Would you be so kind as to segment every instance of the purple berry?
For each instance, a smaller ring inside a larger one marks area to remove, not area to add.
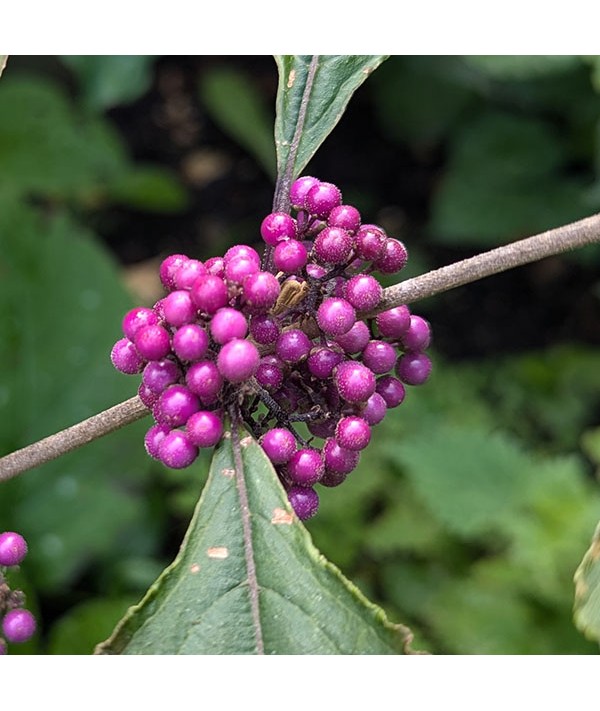
[[[311,488],[296,486],[292,486],[288,492],[288,499],[296,515],[300,520],[304,521],[313,517],[317,512],[319,504],[319,498],[317,492]]]
[[[176,272],[190,259],[186,255],[180,254],[175,254],[167,257],[161,264],[159,270],[160,279],[165,289],[170,290],[176,288],[174,279]]]
[[[18,608],[10,611],[5,615],[2,624],[3,633],[8,642],[15,643],[22,643],[28,641],[34,634],[36,630],[36,622],[35,618],[31,612],[27,610]]]
[[[324,464],[322,456],[320,452],[314,449],[307,448],[298,450],[292,455],[287,464],[287,471],[290,478],[294,483],[303,486],[311,486],[319,481],[324,471]]]
[[[179,359],[186,361],[195,361],[200,359],[206,354],[209,344],[209,337],[206,329],[199,325],[194,323],[190,323],[182,326],[174,333],[172,344],[173,350]]]
[[[320,182],[317,178],[310,176],[303,176],[294,181],[290,189],[290,199],[291,205],[296,209],[303,209],[306,196],[309,190],[314,186],[319,184]]]
[[[223,432],[223,422],[221,417],[214,412],[208,411],[198,411],[189,418],[186,424],[186,431],[189,441],[194,445],[201,448],[209,448],[215,446],[221,439]]]
[[[197,395],[193,393],[190,389],[182,385],[171,385],[160,396],[156,406],[155,413],[157,422],[173,427],[177,427],[185,424],[191,415],[200,409],[200,403]]]
[[[426,349],[430,345],[431,333],[430,327],[427,321],[419,316],[411,315],[409,328],[402,336],[400,340],[404,349],[408,351],[418,351]]]
[[[138,388],[138,396],[145,406],[149,409],[153,409],[158,399],[159,394],[155,393],[151,390],[142,382]]]
[[[160,442],[158,446],[158,450],[159,460],[165,465],[174,469],[181,469],[191,465],[198,456],[198,448],[192,444],[187,436],[184,432],[175,429],[168,433]]]
[[[171,347],[169,332],[163,327],[159,325],[150,325],[140,328],[137,332],[134,341],[135,346],[140,355],[147,360],[152,361],[160,360],[164,358],[170,353]]]
[[[181,370],[177,364],[172,360],[167,358],[157,361],[153,361],[147,364],[143,371],[142,382],[148,389],[158,395],[162,393],[169,386],[177,383],[182,375]]]
[[[369,311],[377,306],[381,299],[383,291],[382,287],[374,277],[364,274],[357,274],[349,279],[345,284],[344,289],[344,296],[351,305],[359,311]]]
[[[358,451],[354,451],[341,447],[337,441],[333,438],[328,438],[323,447],[323,455],[325,467],[325,474],[319,482],[328,486],[336,485],[338,484],[326,483],[325,479],[328,473],[332,473],[346,476],[358,466],[360,455]]]
[[[295,239],[291,239],[284,242],[280,242],[275,248],[273,254],[273,262],[276,269],[287,274],[296,274],[305,266],[308,256],[307,250],[303,243]]]
[[[340,227],[351,232],[355,232],[360,227],[361,219],[359,211],[354,207],[350,205],[340,205],[333,208],[329,215],[327,222],[328,226],[333,227]]]
[[[356,322],[356,314],[354,309],[351,304],[344,299],[335,297],[330,297],[325,299],[319,307],[316,314],[316,319],[320,329],[326,334],[332,336],[339,336],[348,332]]]
[[[223,379],[215,363],[211,361],[200,361],[191,365],[188,369],[186,375],[186,384],[190,391],[197,395],[206,406],[216,401],[223,385]]]
[[[311,374],[316,378],[324,380],[330,377],[335,367],[344,360],[344,356],[341,352],[325,346],[318,346],[312,349],[307,359],[307,366]]]
[[[212,257],[205,261],[204,265],[207,273],[211,275],[217,276],[220,278],[224,278],[224,273],[225,261],[223,257],[217,256],[219,257]]]
[[[334,208],[340,205],[342,201],[342,196],[340,190],[333,184],[326,182],[320,182],[311,187],[306,194],[304,202],[304,206],[310,214],[322,219],[326,219]]]
[[[275,276],[269,272],[259,271],[245,278],[243,282],[243,304],[250,310],[255,313],[265,312],[271,309],[276,303],[280,293],[280,285]]]
[[[395,365],[397,358],[396,350],[393,346],[384,341],[372,340],[367,343],[362,353],[362,359],[365,365],[377,375],[383,374],[389,372]]]
[[[359,410],[357,414],[365,420],[370,426],[374,426],[383,420],[386,414],[388,407],[384,398],[377,391],[371,395],[367,401]]]
[[[410,312],[408,306],[402,305],[379,313],[376,318],[376,323],[382,337],[396,340],[402,337],[408,329],[410,325]]]
[[[261,261],[259,253],[248,245],[236,245],[227,250],[224,256],[225,265],[234,259],[240,258],[249,259],[255,262],[256,265],[260,266]]]
[[[375,261],[384,254],[387,236],[384,231],[379,227],[375,225],[362,225],[359,229],[356,235],[356,252],[357,256],[369,262]]]
[[[263,220],[260,229],[261,235],[266,244],[274,246],[280,241],[295,238],[297,232],[296,221],[288,214],[281,212],[268,214]]]
[[[375,390],[376,382],[375,377],[371,370],[362,364],[355,361],[345,361],[337,366],[334,372],[334,382],[341,398],[347,402],[352,403],[359,403],[366,402]]]
[[[192,323],[195,319],[197,314],[197,310],[189,291],[185,290],[177,290],[170,293],[163,301],[163,312],[166,320],[171,326],[179,327],[185,324]]]
[[[418,352],[408,352],[399,358],[396,364],[396,373],[401,381],[409,385],[421,385],[428,379],[431,372],[432,366],[431,360],[426,354]]]
[[[158,317],[153,309],[139,307],[131,310],[126,313],[122,321],[122,326],[125,336],[132,342],[136,333],[142,326],[153,325],[158,323]]]
[[[258,314],[252,316],[250,323],[250,334],[256,343],[263,345],[269,345],[275,343],[281,331],[279,323],[275,318],[267,314]]]
[[[263,358],[260,363],[255,374],[255,378],[259,384],[270,392],[278,390],[282,386],[284,379],[284,375],[281,360],[279,365]]]
[[[300,329],[290,329],[281,333],[276,342],[276,353],[279,358],[286,363],[297,363],[307,357],[312,347],[312,343],[308,336]]]
[[[210,315],[214,314],[218,309],[226,306],[229,299],[227,287],[223,279],[216,275],[208,274],[198,278],[194,283],[191,290],[192,300],[198,309]]]
[[[114,345],[111,351],[111,361],[114,367],[119,371],[125,374],[136,374],[142,371],[146,363],[144,359],[139,353],[133,343],[126,338],[117,341]]]
[[[290,431],[284,428],[275,428],[265,433],[260,439],[260,444],[271,462],[275,465],[286,464],[296,451],[296,440]]]
[[[20,564],[27,554],[28,548],[25,539],[19,534],[15,532],[5,532],[0,535],[0,566],[15,566]]]
[[[247,380],[254,375],[258,367],[260,359],[259,353],[255,345],[247,340],[238,338],[230,341],[223,346],[220,351],[217,358],[217,366],[223,378],[233,383],[239,383]]]
[[[334,265],[345,264],[349,259],[352,252],[353,244],[353,240],[349,232],[339,227],[327,227],[319,233],[315,239],[313,249],[314,254],[319,261],[327,264]]]
[[[364,321],[357,321],[347,333],[340,335],[335,338],[335,342],[341,346],[346,353],[351,354],[355,354],[361,352],[368,343],[371,337],[370,330]]]
[[[405,395],[405,388],[401,381],[392,376],[387,375],[377,379],[376,392],[382,396],[388,408],[393,408],[398,406],[404,401]]]
[[[232,284],[241,285],[247,277],[260,271],[260,263],[258,263],[251,258],[246,256],[238,256],[225,263],[225,276],[228,282]]]
[[[374,261],[374,267],[384,274],[394,274],[401,270],[405,265],[408,259],[408,253],[403,243],[398,240],[391,238],[387,238],[382,254]]]
[[[335,438],[340,447],[352,451],[359,451],[365,448],[369,444],[371,437],[370,427],[364,419],[356,416],[349,416],[341,418],[336,428]]]
[[[244,315],[235,308],[225,307],[218,310],[210,322],[210,329],[212,337],[216,343],[223,345],[234,339],[240,339],[246,336],[248,329],[248,324]]]
[[[175,272],[173,280],[176,289],[181,290],[189,290],[197,278],[207,273],[205,266],[199,260],[189,259]]]
[[[145,449],[149,456],[159,461],[159,446],[164,437],[171,432],[171,428],[167,425],[155,424],[147,430],[144,440]]]
[[[320,279],[327,274],[327,270],[324,266],[311,262],[306,265],[306,271],[308,276],[314,279]]]

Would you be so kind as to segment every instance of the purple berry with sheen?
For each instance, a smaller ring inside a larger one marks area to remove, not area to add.
[[[288,499],[297,517],[303,521],[310,519],[316,514],[319,506],[319,498],[317,492],[311,488],[296,486],[292,486],[288,492]]]
[[[133,375],[141,372],[146,364],[146,360],[140,355],[133,343],[126,338],[122,338],[116,342],[111,351],[111,361],[114,367],[119,371],[125,374]]]
[[[223,432],[223,423],[221,417],[213,411],[198,411],[189,418],[186,424],[186,433],[190,442],[194,445],[200,448],[207,448],[215,446],[221,439]]]
[[[205,266],[199,260],[189,259],[175,272],[173,281],[175,286],[178,290],[190,289],[198,277],[207,273]]]
[[[358,413],[371,427],[381,422],[384,418],[386,414],[388,405],[382,396],[377,391],[372,394],[364,405],[359,408]]]
[[[375,225],[362,225],[359,229],[356,235],[356,252],[357,256],[367,261],[371,262],[376,260],[384,254],[387,238],[385,232],[379,227]]]
[[[326,227],[317,236],[314,242],[313,251],[318,260],[324,263],[332,265],[338,265],[345,264],[349,259],[352,252],[353,244],[353,240],[349,232],[339,227]]]
[[[290,364],[297,363],[307,357],[312,347],[312,343],[307,335],[301,329],[290,329],[281,333],[276,342],[276,355],[283,361]]]
[[[151,458],[158,460],[160,459],[159,452],[159,446],[164,437],[171,432],[171,428],[167,425],[155,424],[147,430],[144,440],[144,444],[146,451]]]
[[[266,244],[274,247],[279,241],[295,238],[297,232],[296,221],[290,215],[280,212],[276,212],[268,215],[263,219],[260,229],[261,235]]]
[[[405,395],[405,388],[402,382],[393,376],[387,375],[377,379],[376,392],[380,394],[384,400],[388,408],[393,408],[398,406],[404,401]]]
[[[326,219],[334,208],[340,205],[342,201],[342,196],[340,190],[334,184],[325,182],[320,182],[311,187],[306,194],[304,202],[304,207],[313,215],[322,219]]]
[[[299,272],[306,264],[308,256],[307,250],[303,243],[295,239],[291,239],[284,242],[280,242],[275,248],[273,254],[273,262],[276,269],[287,274],[294,274]]]
[[[247,245],[235,245],[227,250],[224,256],[225,265],[226,264],[234,259],[239,258],[249,259],[254,262],[259,267],[261,262],[260,256],[256,250]]]
[[[194,283],[191,290],[191,296],[194,303],[199,310],[211,315],[215,313],[218,309],[226,306],[229,299],[227,286],[221,277],[211,274],[207,274],[198,278]]]
[[[246,278],[260,271],[260,264],[255,261],[251,258],[246,256],[238,256],[225,263],[225,277],[227,281],[235,285],[242,285],[242,284]]]
[[[357,467],[359,462],[360,456],[359,451],[345,448],[338,443],[334,437],[327,439],[323,447],[323,455],[325,467],[325,474],[331,473],[347,475]],[[324,476],[320,482],[323,483]]]
[[[256,313],[265,312],[272,308],[275,304],[280,294],[280,286],[276,277],[269,272],[259,271],[245,278],[243,284],[243,295],[244,305],[250,310]]]
[[[290,478],[294,483],[303,486],[311,486],[319,481],[324,471],[324,464],[322,456],[320,452],[314,449],[305,448],[296,451],[287,463],[287,471]]]
[[[348,416],[340,419],[336,428],[335,438],[337,442],[342,448],[353,451],[359,451],[365,448],[369,444],[371,437],[370,427],[364,419],[356,416]]]
[[[317,346],[311,350],[306,362],[310,373],[316,378],[324,380],[329,378],[337,365],[344,360],[344,355],[337,350],[324,346]]]
[[[376,382],[375,377],[372,371],[362,364],[355,361],[345,361],[337,366],[334,372],[334,382],[341,398],[347,402],[355,404],[365,402],[375,391]]]
[[[143,372],[142,379],[143,384],[151,391],[158,395],[164,391],[169,386],[177,383],[182,375],[181,370],[177,364],[172,360],[165,358],[158,361],[152,361],[146,365]]]
[[[193,322],[197,314],[197,310],[189,291],[185,290],[177,290],[171,292],[163,301],[163,311],[166,321],[171,325],[177,327]]]
[[[362,359],[365,365],[376,374],[384,374],[390,371],[395,365],[397,358],[397,354],[395,348],[387,342],[382,341],[372,340],[365,347],[362,353]]]
[[[223,386],[223,378],[216,364],[211,361],[200,361],[191,365],[188,369],[186,375],[186,384],[190,391],[197,395],[204,404],[209,405],[216,401]]]
[[[305,199],[308,192],[311,188],[320,183],[320,182],[317,178],[310,176],[303,176],[294,181],[290,189],[290,202],[295,209],[300,209],[304,207]]]
[[[189,259],[186,255],[180,254],[175,254],[167,257],[161,264],[159,270],[160,279],[165,289],[170,290],[176,288],[174,279],[177,272]]]
[[[31,612],[24,609],[18,608],[10,611],[5,615],[2,621],[2,629],[4,636],[8,642],[15,643],[22,643],[26,642],[34,636],[37,627],[35,618]]]
[[[252,315],[250,323],[250,334],[254,341],[262,345],[267,345],[275,343],[281,331],[281,328],[277,319],[270,315],[266,314]]]
[[[200,409],[200,403],[197,395],[193,393],[190,389],[182,385],[171,385],[160,396],[156,406],[156,418],[159,423],[173,427],[177,427],[185,424],[191,415]]]
[[[198,455],[198,448],[191,443],[186,433],[176,429],[168,433],[160,442],[158,446],[158,456],[160,461],[167,466],[176,469],[181,469],[190,466],[196,459]]]
[[[141,356],[145,359],[151,361],[160,360],[166,357],[169,353],[171,349],[171,344],[169,332],[163,327],[159,325],[149,325],[141,328],[137,331],[134,341],[135,347]]]
[[[179,359],[186,361],[195,361],[200,359],[206,354],[209,344],[209,337],[206,329],[195,323],[182,325],[174,334],[172,342],[173,350]]]
[[[350,205],[340,205],[333,208],[328,217],[327,222],[328,226],[333,227],[340,227],[350,232],[354,232],[357,231],[361,223],[361,217],[359,211],[354,207]]]
[[[125,336],[132,342],[136,333],[142,326],[153,325],[158,323],[158,317],[154,310],[149,308],[139,307],[140,308],[135,308],[126,313],[122,321],[122,326]]]
[[[256,381],[264,388],[269,391],[276,391],[282,386],[284,379],[283,369],[281,366],[263,358],[260,363],[255,374]]]
[[[221,348],[217,358],[217,366],[224,379],[232,383],[240,383],[248,379],[254,375],[258,367],[260,360],[260,355],[255,345],[248,340],[236,338],[230,341]]]
[[[246,336],[248,329],[248,324],[244,315],[235,308],[225,307],[218,310],[211,320],[210,329],[212,337],[216,343],[223,345],[234,339],[240,339]]]
[[[15,566],[20,564],[26,556],[28,549],[26,541],[19,533],[13,532],[5,532],[0,535],[0,566]]]
[[[379,313],[376,318],[376,323],[382,337],[396,340],[402,337],[408,329],[410,325],[410,312],[407,306],[402,305]]]
[[[348,332],[356,322],[356,314],[354,309],[350,303],[344,299],[335,297],[329,297],[324,300],[317,310],[316,318],[319,326],[324,333],[331,336],[339,336]]]
[[[367,325],[362,321],[357,321],[347,333],[335,337],[335,342],[342,347],[345,352],[349,354],[355,354],[361,352],[366,346],[371,338],[371,334]]]
[[[368,311],[374,309],[379,303],[381,299],[383,291],[382,287],[374,277],[364,274],[357,274],[349,279],[345,284],[344,289],[344,296],[351,305],[359,311]]]
[[[382,254],[374,261],[374,265],[381,273],[388,274],[393,274],[399,272],[405,265],[408,258],[408,253],[403,243],[398,240],[391,238],[387,238]]]
[[[401,344],[405,350],[412,351],[418,351],[426,349],[430,345],[431,332],[430,327],[427,321],[421,317],[416,315],[411,315],[409,329],[401,336]]]
[[[432,366],[431,360],[426,354],[419,352],[408,352],[399,358],[396,364],[396,374],[401,381],[409,385],[421,385],[428,379],[431,372]]]
[[[274,428],[263,435],[260,440],[260,444],[270,460],[275,465],[287,464],[296,451],[297,447],[295,438],[290,431],[284,428]]]

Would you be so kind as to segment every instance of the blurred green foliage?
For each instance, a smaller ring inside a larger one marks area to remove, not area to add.
[[[573,577],[600,517],[598,415],[600,400],[600,354],[594,345],[556,342],[545,350],[453,362],[439,352],[431,382],[416,391],[378,427],[359,467],[339,489],[321,491],[322,511],[308,526],[318,547],[394,619],[414,626],[418,647],[441,653],[597,653],[597,648],[572,625]],[[114,372],[107,357],[132,298],[126,293],[117,259],[95,231],[98,212],[117,206],[181,218],[191,198],[180,176],[166,165],[137,162],[106,110],[141,99],[151,84],[156,58],[64,58],[65,79],[5,69],[0,91],[0,452],[9,452],[133,395],[138,383]],[[370,129],[435,174],[421,225],[421,257],[440,243],[448,251],[494,246],[590,214],[600,206],[600,64],[597,57],[391,57],[365,84],[360,96],[374,118]],[[32,608],[42,614],[42,635],[20,651],[46,653],[88,653],[154,579],[176,548],[209,465],[207,456],[189,472],[167,472],[146,457],[142,447],[143,421],[1,486],[0,529],[19,529],[29,540],[31,553],[20,574]],[[258,97],[245,68],[224,70],[212,65],[198,80],[195,91],[217,123],[266,167],[270,160],[262,108],[270,97]],[[232,120],[241,99],[255,117],[249,133]],[[585,269],[596,270],[594,251],[586,252]],[[445,318],[431,303],[432,322]],[[234,238],[220,234],[223,248]],[[377,194],[364,200],[377,205]]]

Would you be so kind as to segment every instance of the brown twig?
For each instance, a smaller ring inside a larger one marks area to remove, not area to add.
[[[361,318],[372,316],[379,312],[399,305],[411,303],[510,269],[550,256],[600,241],[600,213],[582,220],[510,244],[405,281],[385,289],[382,300],[376,310],[367,314],[361,314]],[[137,396],[69,428],[10,454],[0,458],[0,481],[7,480],[27,470],[45,463],[141,418],[150,413]]]

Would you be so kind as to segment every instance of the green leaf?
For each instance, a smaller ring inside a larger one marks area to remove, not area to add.
[[[275,130],[275,141],[277,152],[277,172],[282,177],[286,172],[288,161],[292,160],[291,179],[298,177],[316,151],[341,118],[351,97],[373,71],[386,59],[388,55],[275,55],[279,71],[279,85],[277,99]],[[297,139],[297,150],[295,154],[291,153],[297,130],[301,132]]]
[[[207,73],[202,80],[200,88],[202,98],[208,111],[219,126],[255,157],[269,175],[274,178],[276,158],[273,140],[273,116],[262,99],[256,87],[252,85],[250,78],[239,71],[226,68],[216,68]]]
[[[9,377],[0,379],[0,452],[4,454],[36,441],[133,396],[138,385],[112,368],[108,354],[119,336],[121,318],[133,304],[119,283],[117,268],[88,232],[81,229],[60,211],[48,216],[17,203],[3,202],[0,213],[0,364]],[[36,586],[49,590],[61,588],[85,567],[108,555],[118,545],[122,555],[130,552],[135,529],[143,524],[146,538],[156,538],[156,523],[149,534],[145,521],[149,505],[142,488],[151,467],[142,444],[147,423],[142,421],[3,484],[0,496],[0,521],[7,526],[16,526],[29,541],[28,572]]]
[[[149,89],[152,77],[152,66],[155,56],[133,55],[120,56],[116,55],[70,55],[61,57],[62,61],[76,74],[80,82],[84,104],[90,109],[102,111],[118,104],[130,102],[142,95]]]
[[[154,166],[138,166],[125,171],[116,177],[107,187],[108,196],[116,202],[138,209],[153,212],[178,212],[186,207],[188,200],[187,193],[175,174],[162,167]]]
[[[478,55],[468,55],[463,57],[463,62],[494,79],[505,80],[525,80],[568,72],[581,63],[580,57],[573,55],[498,55],[494,56]]]
[[[270,463],[257,443],[247,435],[236,445],[232,436],[226,436],[216,450],[208,480],[177,558],[150,589],[141,603],[129,611],[109,640],[98,646],[97,653],[159,654],[254,654],[261,648],[268,654],[391,654],[405,652],[411,637],[408,628],[389,624],[381,610],[370,603],[314,547],[306,530],[292,513],[285,494]]]
[[[596,530],[591,544],[575,574],[575,593],[574,616],[575,623],[579,630],[589,638],[600,642],[600,524]]]

